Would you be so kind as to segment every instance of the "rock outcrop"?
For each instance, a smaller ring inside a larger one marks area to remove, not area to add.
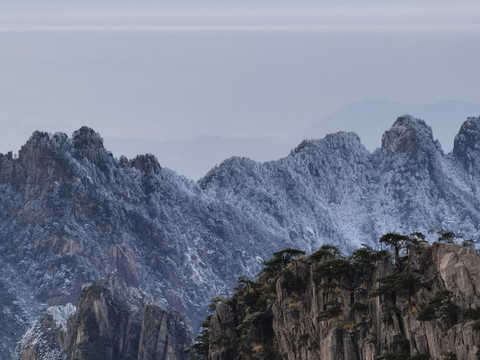
[[[20,360],[64,360],[66,355],[66,350],[69,342],[67,334],[67,322],[69,317],[74,315],[76,308],[70,303],[65,306],[56,306],[48,308],[42,316],[34,322],[23,337],[19,344],[17,349],[20,354]]]
[[[480,123],[479,118],[471,117],[465,121],[455,139],[454,144],[453,155],[465,168],[470,174],[478,174],[479,161],[480,157]]]
[[[142,329],[140,336],[138,356],[138,360],[168,360],[187,359],[188,357],[184,352],[190,344],[192,338],[184,319],[177,313],[169,313],[157,306],[151,305],[146,305],[143,316]]]
[[[216,312],[206,320],[208,336],[203,336],[203,346],[196,345],[203,359],[224,360],[240,357],[246,359],[326,360],[427,359],[439,360],[452,359],[475,360],[480,356],[480,258],[472,249],[449,243],[436,243],[432,245],[414,240],[398,257],[386,252],[376,252],[369,248],[363,248],[355,252],[351,260],[339,257],[331,247],[324,247],[312,255],[288,259],[277,272],[271,273],[271,261],[256,282],[242,280],[235,295],[229,299],[217,298]]]
[[[152,300],[144,293],[134,288],[127,287],[123,281],[110,277],[85,286],[81,294],[76,308],[71,305],[64,307],[51,307],[29,330],[21,341],[18,349],[21,360],[38,360],[42,359],[57,360],[71,359],[82,360],[104,359],[109,360],[149,359],[162,360],[187,360],[184,351],[192,341],[192,333],[184,317],[176,313],[168,312],[159,306],[151,304]]]

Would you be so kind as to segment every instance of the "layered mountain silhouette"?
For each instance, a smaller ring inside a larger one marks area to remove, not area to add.
[[[304,141],[286,157],[277,161],[261,163],[244,158],[231,158],[213,169],[196,184],[164,167],[151,155],[140,155],[133,159],[116,158],[104,148],[102,138],[94,130],[84,127],[74,132],[71,138],[64,134],[50,134],[36,131],[19,152],[18,158],[10,153],[0,157],[0,253],[1,321],[0,345],[4,358],[10,358],[14,344],[40,311],[43,303],[50,306],[76,302],[84,284],[111,275],[121,278],[130,286],[143,290],[159,305],[185,314],[197,330],[212,296],[228,293],[239,275],[253,276],[273,252],[290,246],[311,252],[328,242],[347,252],[363,243],[375,246],[380,235],[393,231],[406,233],[440,227],[477,241],[480,227],[479,166],[480,118],[468,118],[455,139],[454,151],[445,155],[426,122],[404,115],[383,135],[381,148],[371,153],[362,145],[359,137],[352,133],[336,133],[319,140]]]
[[[383,133],[388,130],[393,120],[400,114],[407,114],[412,113],[423,119],[432,126],[434,135],[440,142],[447,153],[453,149],[453,139],[466,117],[472,114],[480,114],[480,104],[470,103],[459,100],[445,100],[430,104],[419,105],[391,102],[383,100],[368,100],[362,102],[350,104],[341,108],[336,111],[321,118],[306,129],[298,129],[284,139],[252,138],[240,138],[212,136],[201,136],[189,139],[166,140],[162,141],[142,138],[128,138],[124,139],[105,137],[105,143],[109,150],[118,155],[122,154],[128,157],[134,157],[140,153],[153,153],[161,160],[162,165],[173,169],[180,174],[194,180],[202,178],[212,168],[231,156],[244,156],[260,162],[268,161],[284,157],[299,143],[304,139],[319,139],[324,137],[328,134],[340,131],[351,131],[359,135],[368,150],[372,151],[381,146],[381,138]],[[4,144],[11,144],[11,138],[5,135]],[[24,124],[23,129],[32,130]],[[70,129],[71,125],[65,128]]]

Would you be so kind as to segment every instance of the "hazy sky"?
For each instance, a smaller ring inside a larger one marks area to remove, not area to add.
[[[16,150],[35,129],[70,132],[83,125],[89,125],[106,137],[136,137],[154,139],[180,139],[204,135],[285,138],[301,132],[330,113],[348,104],[375,98],[420,105],[452,98],[480,104],[478,60],[480,56],[480,3],[475,1],[235,1],[150,2],[146,1],[89,1],[29,2],[0,0],[0,121],[2,128],[0,151]],[[390,124],[396,119],[384,119]]]

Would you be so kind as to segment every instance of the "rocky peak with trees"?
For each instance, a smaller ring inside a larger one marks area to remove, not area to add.
[[[240,278],[234,294],[228,298],[214,297],[211,308],[215,311],[203,322],[203,331],[190,350],[193,359],[216,360],[248,359],[329,360],[430,360],[477,359],[480,355],[480,273],[480,257],[468,241],[462,246],[455,243],[454,238],[440,236],[440,242],[428,244],[421,233],[406,235],[391,233],[385,235],[381,241],[394,251],[376,250],[364,245],[345,258],[335,246],[325,245],[310,256],[291,249],[276,253],[255,279]]]

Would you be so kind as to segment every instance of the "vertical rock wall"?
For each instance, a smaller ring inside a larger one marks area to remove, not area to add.
[[[361,266],[356,262],[329,258],[318,260],[311,256],[303,256],[289,263],[287,267],[276,276],[274,300],[255,303],[250,307],[244,304],[248,299],[244,287],[231,299],[218,303],[214,314],[210,319],[208,360],[227,360],[241,354],[241,358],[254,359],[321,360],[427,359],[442,360],[449,355],[456,355],[456,359],[475,360],[480,354],[480,321],[480,257],[470,249],[452,244],[433,244],[420,243],[409,247],[408,252],[397,258],[386,252],[371,266]],[[269,339],[247,337],[241,330],[250,320],[254,305],[257,310],[264,307],[269,324],[258,322],[249,332],[262,328],[264,335],[270,325],[273,331]],[[261,351],[269,344],[274,347],[274,351],[267,354]],[[264,286],[255,291],[268,291]],[[244,351],[245,346],[250,349],[250,355]],[[223,344],[217,340],[223,338]]]
[[[91,284],[83,289],[75,312],[68,320],[67,329],[57,324],[51,316],[45,315],[24,337],[20,351],[20,360],[36,360],[43,359],[58,360],[68,359],[73,360],[130,360],[134,359],[145,360],[183,360],[187,358],[184,350],[191,344],[192,334],[184,318],[175,312],[171,313],[155,305],[147,305],[151,301],[147,296],[136,289],[127,287],[123,281],[111,277]]]

